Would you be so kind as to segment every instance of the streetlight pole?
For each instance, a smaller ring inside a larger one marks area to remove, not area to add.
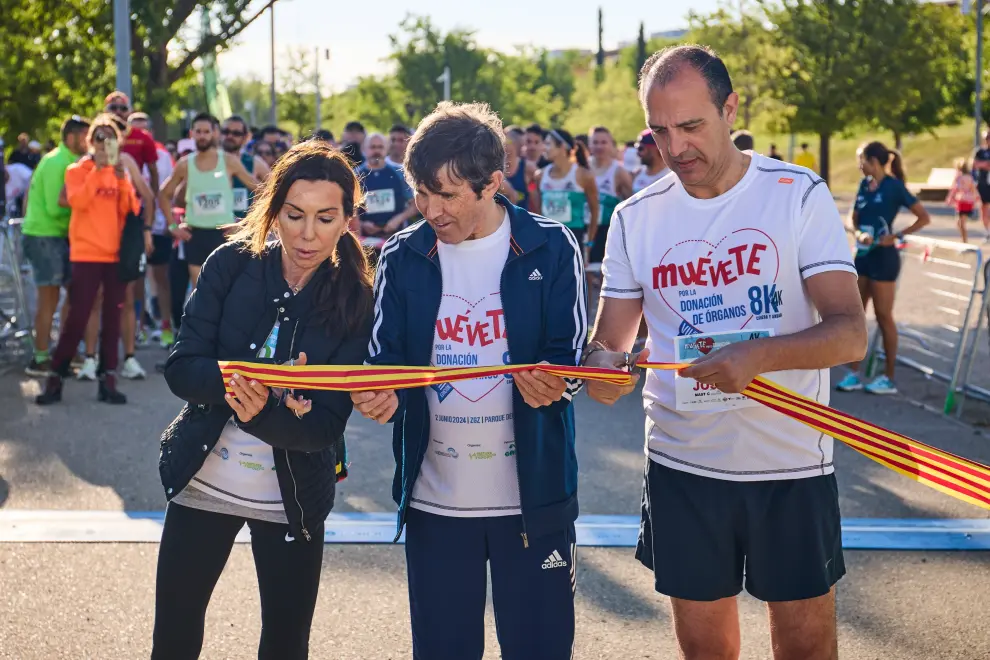
[[[451,71],[449,66],[444,66],[444,72],[441,76],[437,78],[437,82],[443,82],[444,86],[444,101],[451,101]]]
[[[981,146],[982,107],[983,47],[983,31],[984,23],[983,10],[984,0],[977,0],[976,5],[976,33],[977,37],[976,56],[975,99],[975,133],[974,144],[977,149]]]
[[[116,66],[116,88],[131,98],[131,40],[129,0],[113,0],[113,18]]]
[[[317,131],[322,128],[321,105],[321,95],[319,73],[320,50],[318,46],[315,50],[314,76],[315,94],[315,127]],[[329,61],[329,49],[325,49],[325,59]]]
[[[277,103],[275,73],[275,30],[274,3],[269,7],[270,17],[270,46],[271,68],[270,103],[270,123],[277,126]]]

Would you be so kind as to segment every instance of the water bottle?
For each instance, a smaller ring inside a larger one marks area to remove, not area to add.
[[[872,248],[874,243],[866,244],[856,240],[856,257],[860,257],[866,255]],[[859,226],[859,232],[869,234],[872,238],[876,239],[875,228],[872,226]]]

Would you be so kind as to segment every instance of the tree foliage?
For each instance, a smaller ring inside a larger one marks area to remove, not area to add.
[[[574,134],[587,133],[590,127],[603,123],[610,128],[616,140],[622,142],[633,139],[646,127],[645,115],[634,88],[630,83],[627,68],[619,64],[607,64],[602,72],[601,83],[593,73],[586,73],[578,79],[572,108],[563,127]]]
[[[298,134],[309,135],[315,126],[315,79],[312,56],[308,49],[292,48],[288,52],[287,63],[281,71],[280,84],[282,90],[277,99],[277,109],[280,121],[285,121],[295,125]]]
[[[772,74],[778,81],[772,90],[777,98],[790,107],[788,122],[791,132],[810,132],[818,134],[820,139],[820,172],[827,181],[829,170],[829,142],[832,135],[844,129],[859,118],[861,103],[870,93],[867,75],[876,64],[863,60],[864,47],[870,37],[861,31],[873,0],[785,0],[782,4],[767,13],[775,27],[774,34],[783,51],[783,56]]]
[[[79,0],[4,0],[0,18],[0,79],[0,134],[6,141],[23,131],[38,137],[52,134],[65,117],[74,113],[89,115],[101,107],[103,96],[93,93],[113,84],[113,70],[108,65],[113,62],[112,33],[109,27],[107,5]]]
[[[151,116],[158,130],[163,132],[166,115],[175,109],[172,91],[173,86],[188,78],[194,72],[193,64],[207,53],[218,53],[229,47],[239,34],[278,0],[267,0],[260,6],[251,0],[131,0],[133,70],[135,83],[134,96]],[[197,13],[207,11],[210,29],[207,35],[200,28]]]
[[[723,56],[741,99],[740,124],[755,130],[819,134],[823,175],[828,173],[828,147],[831,136],[866,126],[892,133],[894,140],[968,117],[973,103],[974,18],[961,15],[956,8],[905,0],[737,0],[705,15],[690,14],[688,41],[710,45]],[[438,80],[447,65],[451,67],[453,100],[488,102],[507,124],[537,122],[583,132],[596,123],[609,125],[620,139],[632,138],[644,124],[636,93],[637,78],[645,56],[677,41],[646,39],[643,24],[636,41],[620,51],[617,60],[599,64],[595,49],[550,52],[531,46],[503,53],[480,45],[471,29],[440,30],[428,17],[408,15],[391,36],[390,73],[360,78],[354,86],[325,100],[322,111],[325,124],[339,132],[345,122],[356,118],[377,131],[399,122],[414,125],[440,102],[444,88]],[[41,138],[51,135],[67,114],[95,114],[114,85],[112,4],[105,0],[4,0],[0,18],[0,80],[0,133],[8,140],[22,130]],[[206,106],[196,62],[229,46],[277,0],[131,0],[134,104],[153,115],[158,131],[185,111]],[[308,131],[316,118],[309,53],[291,53],[280,73],[279,111],[286,126]],[[227,82],[232,107],[264,124],[269,116],[269,80],[249,76]]]
[[[458,29],[442,34],[427,17],[409,16],[401,23],[399,33],[390,36],[393,49],[390,59],[395,65],[395,80],[404,102],[398,106],[403,109],[409,108],[410,119],[417,121],[430,112],[443,97],[442,83],[437,81],[448,65],[451,71],[451,95],[453,100],[488,102],[505,120],[532,118],[536,121],[546,121],[562,112],[564,106],[546,80],[549,69],[541,69],[537,62],[528,57],[494,51],[479,46],[472,32]]]
[[[963,40],[959,38],[946,39],[944,35],[964,35],[969,19],[956,10],[931,4],[919,4],[911,0],[887,0],[883,16],[868,15],[864,29],[872,36],[863,45],[863,57],[870,62],[880,62],[882,67],[865,73],[870,79],[870,91],[860,106],[864,120],[877,128],[891,132],[899,149],[902,135],[929,131],[943,124],[956,121],[970,113],[972,89],[972,69]]]
[[[709,14],[703,15],[692,12],[689,16],[690,40],[712,47],[722,58],[730,72],[734,88],[740,95],[739,119],[742,128],[750,129],[756,117],[766,113],[775,105],[773,94],[776,78],[767,75],[768,69],[779,68],[782,63],[782,50],[776,45],[774,32],[767,26],[765,14],[761,7],[743,1],[731,9],[725,6]]]

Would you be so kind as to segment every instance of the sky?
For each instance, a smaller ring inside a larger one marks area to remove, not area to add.
[[[573,48],[593,50],[597,48],[597,9],[604,7],[604,44],[606,49],[615,48],[620,41],[635,41],[641,20],[645,23],[646,34],[686,27],[688,10],[706,13],[717,8],[718,0],[631,2],[605,3],[601,0],[501,0],[483,3],[469,0],[418,0],[415,4],[398,0],[378,0],[339,2],[328,0],[279,0],[275,7],[276,66],[288,47],[303,47],[312,53],[317,47],[330,50],[330,61],[320,61],[320,76],[327,91],[341,91],[364,75],[381,74],[389,69],[382,60],[390,53],[389,34],[395,32],[411,6],[415,6],[417,14],[429,16],[437,27],[444,31],[456,28],[473,29],[481,46],[511,51],[514,46],[528,44],[554,49]],[[270,80],[270,21],[265,14],[240,35],[237,46],[218,57],[221,76],[226,79],[254,74],[264,80]]]

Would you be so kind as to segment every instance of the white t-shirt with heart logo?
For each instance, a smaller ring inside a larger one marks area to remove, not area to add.
[[[730,191],[707,201],[690,196],[672,172],[618,206],[605,250],[603,296],[643,300],[651,362],[675,362],[675,338],[696,334],[767,331],[776,336],[796,333],[820,321],[803,283],[807,278],[833,269],[856,273],[840,216],[826,184],[813,171],[754,154],[747,173]],[[648,456],[666,467],[715,478],[738,481],[779,480],[832,473],[832,438],[763,406],[689,412],[677,409],[674,372],[649,371],[644,388]],[[827,405],[830,373],[825,369],[767,373],[769,379]]]
[[[427,391],[430,418],[430,440],[420,473],[414,485],[410,506],[434,514],[459,517],[487,517],[520,514],[520,503],[513,424],[512,376],[494,376],[429,387]],[[502,272],[510,250],[510,223],[507,214],[498,230],[490,236],[453,245],[438,243],[438,254],[442,270],[443,292],[435,328],[432,364],[441,367],[498,366],[510,363],[500,292]]]

